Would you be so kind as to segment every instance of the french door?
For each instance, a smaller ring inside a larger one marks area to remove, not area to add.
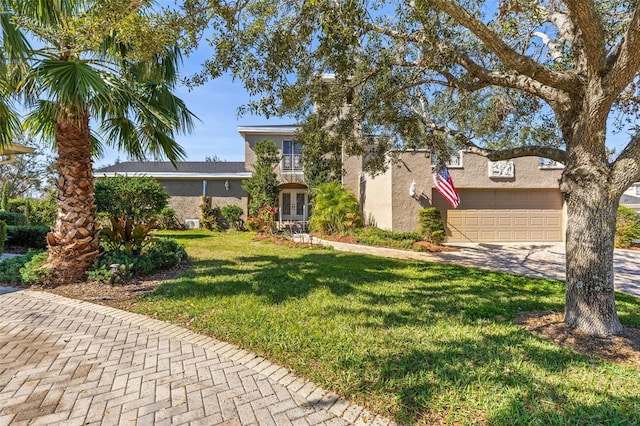
[[[307,195],[304,191],[288,190],[281,191],[280,200],[280,206],[281,220],[288,221],[306,221],[308,218],[308,202]]]

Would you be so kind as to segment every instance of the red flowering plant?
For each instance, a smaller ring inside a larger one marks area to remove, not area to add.
[[[273,207],[262,205],[256,214],[248,216],[246,224],[247,228],[251,231],[255,231],[259,233],[265,233],[272,234],[275,232],[276,228],[275,216],[278,211],[277,207]]]

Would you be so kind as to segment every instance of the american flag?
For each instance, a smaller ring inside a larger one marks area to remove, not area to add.
[[[456,190],[449,172],[446,167],[442,167],[441,169],[433,173],[433,177],[435,185],[436,190],[445,198],[454,209],[460,204],[460,198]]]

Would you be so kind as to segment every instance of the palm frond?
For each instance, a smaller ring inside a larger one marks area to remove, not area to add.
[[[48,59],[42,61],[34,70],[37,80],[43,83],[47,90],[55,101],[69,108],[83,108],[96,93],[106,93],[106,87],[100,73],[84,61],[70,61],[52,60]]]
[[[32,109],[28,113],[24,121],[23,126],[24,128],[29,134],[42,140],[50,146],[55,147],[56,127],[56,119],[57,107],[55,102],[44,100],[39,100],[32,104]]]
[[[2,10],[0,13],[0,23],[2,38],[2,48],[0,52],[3,65],[7,62],[12,62],[18,60],[24,60],[30,52],[31,47],[24,35],[16,26],[12,18],[14,14],[6,10]]]

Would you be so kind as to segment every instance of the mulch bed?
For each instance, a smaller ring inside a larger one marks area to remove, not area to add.
[[[599,358],[618,363],[633,366],[640,371],[640,329],[625,326],[622,334],[617,336],[599,337],[594,337],[578,330],[569,328],[563,321],[563,314],[556,312],[522,312],[513,322],[540,337],[561,346],[568,347],[581,354],[594,358]]]

